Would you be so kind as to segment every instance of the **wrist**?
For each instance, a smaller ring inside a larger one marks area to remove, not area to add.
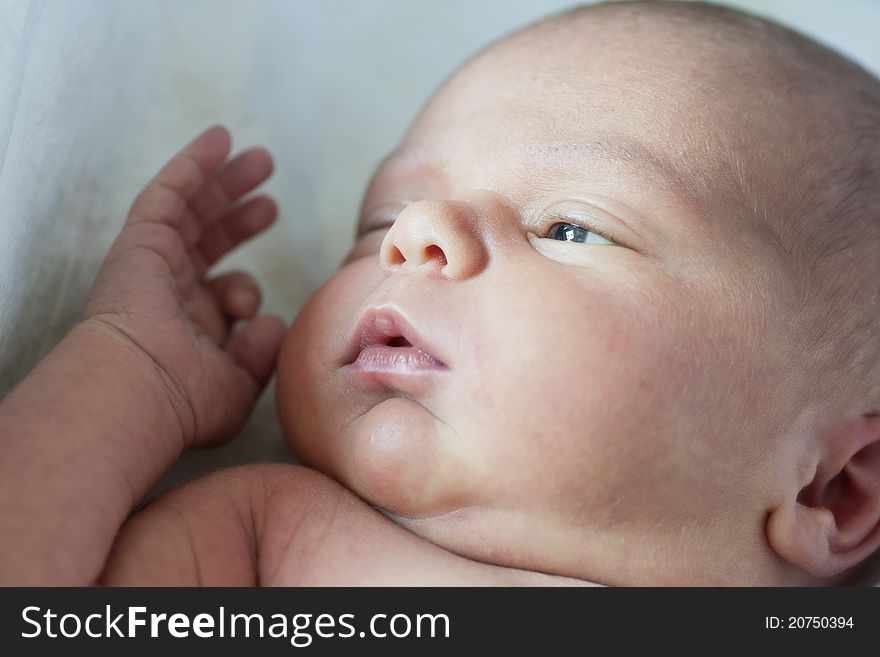
[[[150,407],[152,418],[162,427],[161,433],[170,444],[179,446],[178,454],[193,445],[195,431],[195,422],[191,406],[182,386],[171,379],[165,371],[116,324],[96,316],[81,322],[71,330],[66,339],[77,342],[77,352],[81,349],[83,353],[105,353],[105,364],[125,372],[127,382],[136,381],[138,393],[127,399],[121,401],[120,409],[131,407],[133,411],[143,413]]]

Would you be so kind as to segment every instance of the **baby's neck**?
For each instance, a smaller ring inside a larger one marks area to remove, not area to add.
[[[475,586],[522,586],[545,587],[584,586],[603,586],[607,585],[574,576],[555,574],[542,571],[541,563],[515,558],[505,559],[505,549],[491,550],[487,553],[478,549],[470,550],[474,545],[451,546],[444,540],[443,525],[447,528],[458,526],[459,535],[474,537],[479,532],[469,532],[465,526],[468,521],[465,511],[460,510],[430,518],[415,519],[398,516],[379,507],[372,508],[418,541],[424,541],[423,545],[433,552],[445,566]],[[477,540],[476,544],[485,550],[485,543]]]

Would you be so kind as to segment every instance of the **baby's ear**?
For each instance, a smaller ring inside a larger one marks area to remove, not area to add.
[[[880,415],[865,415],[855,420],[839,423],[826,437],[823,452],[813,480],[792,499],[771,512],[766,529],[769,543],[780,557],[816,577],[833,577],[857,565],[880,547]]]

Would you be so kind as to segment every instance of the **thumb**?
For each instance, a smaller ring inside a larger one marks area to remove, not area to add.
[[[242,327],[230,335],[225,344],[224,348],[238,365],[252,377],[261,391],[271,376],[275,366],[286,327],[282,319],[276,316],[262,315],[251,320]]]

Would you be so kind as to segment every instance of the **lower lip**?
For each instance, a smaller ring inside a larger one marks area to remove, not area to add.
[[[352,366],[353,370],[365,375],[374,374],[414,374],[447,369],[446,365],[436,359],[428,353],[414,347],[392,347],[385,345],[371,345],[362,349]]]

